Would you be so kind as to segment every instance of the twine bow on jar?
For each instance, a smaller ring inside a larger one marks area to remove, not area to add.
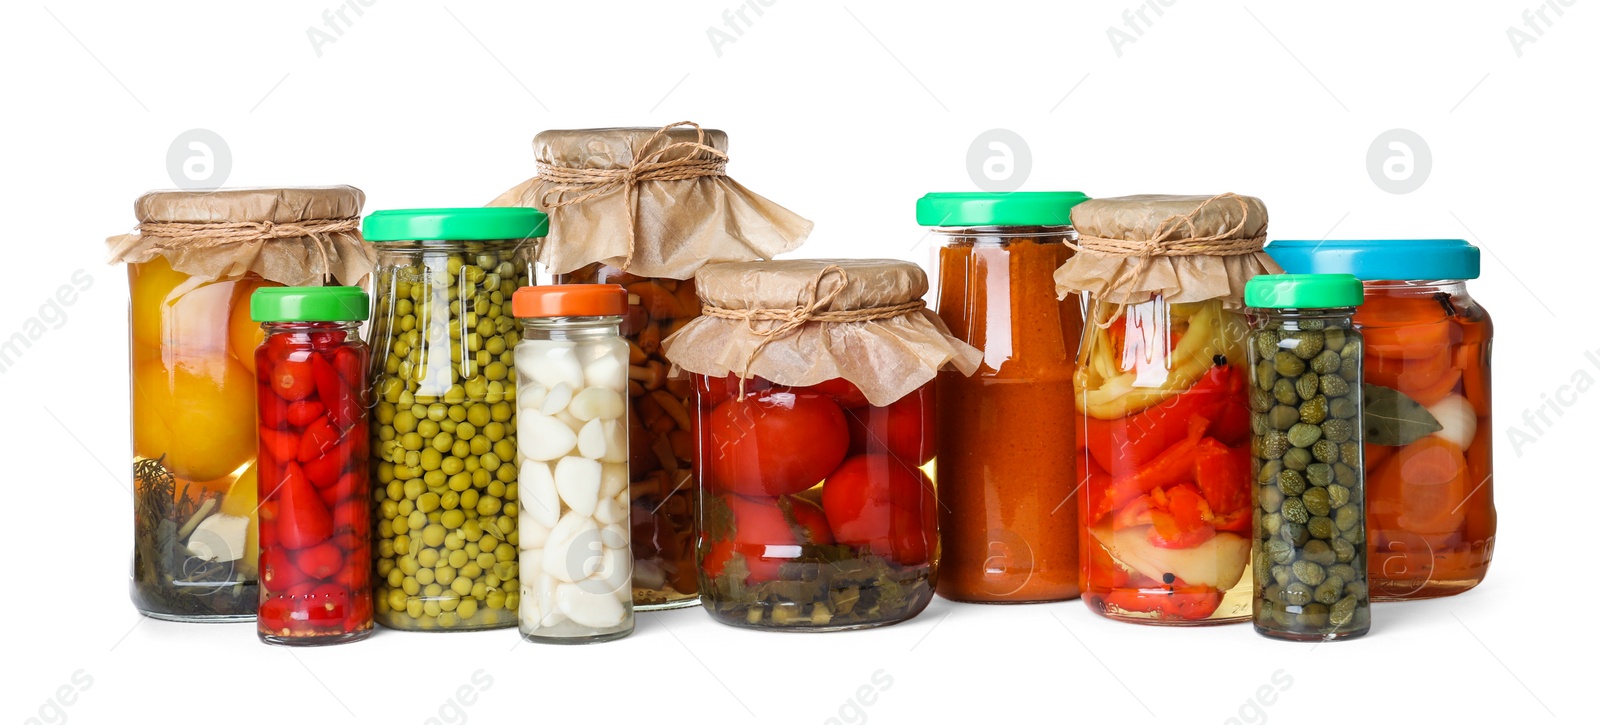
[[[795,305],[787,308],[730,309],[708,303],[702,303],[702,314],[708,317],[744,322],[750,333],[760,338],[760,342],[746,354],[740,374],[738,400],[746,398],[746,381],[750,376],[750,369],[755,359],[768,344],[794,333],[810,322],[833,323],[862,322],[900,317],[923,309],[926,303],[920,298],[906,302],[876,307],[835,311],[827,309],[848,285],[849,276],[842,267],[830,265],[821,270],[803,289]],[[821,292],[823,283],[831,275],[836,275],[838,282],[828,292]],[[757,328],[756,322],[774,322],[779,324],[764,328]]]
[[[1080,233],[1076,242],[1066,240],[1065,244],[1074,250],[1113,258],[1136,258],[1132,266],[1123,265],[1105,285],[1105,289],[1136,288],[1143,282],[1152,259],[1158,257],[1203,256],[1228,257],[1262,253],[1266,238],[1265,234],[1246,238],[1234,238],[1250,221],[1250,205],[1243,196],[1227,191],[1204,200],[1188,213],[1169,216],[1158,224],[1154,234],[1146,239],[1131,240],[1107,238]],[[1199,234],[1194,220],[1209,206],[1222,200],[1231,200],[1240,206],[1239,220],[1229,229],[1212,234]],[[1094,323],[1103,329],[1109,327],[1129,304],[1124,301],[1115,303],[1114,313]]]
[[[725,175],[728,155],[706,143],[705,131],[697,124],[688,120],[661,127],[638,148],[640,155],[629,167],[618,169],[577,168],[539,162],[537,177],[543,184],[537,205],[549,213],[566,206],[582,203],[620,188],[625,195],[625,205],[629,213],[627,253],[624,258],[624,267],[632,260],[637,242],[637,187],[641,182],[684,180]],[[696,133],[696,140],[670,143],[652,152],[645,153],[676,127],[693,127]],[[680,149],[690,149],[693,153],[676,158],[662,160],[669,153]]]

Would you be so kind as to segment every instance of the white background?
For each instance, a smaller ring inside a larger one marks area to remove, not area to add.
[[[375,3],[317,49],[307,35],[335,0],[262,3],[8,3],[3,28],[5,262],[0,338],[38,318],[52,324],[4,373],[7,528],[4,719],[103,723],[174,718],[221,723],[539,721],[571,716],[609,721],[916,722],[1043,720],[1082,722],[1328,720],[1576,720],[1592,709],[1596,610],[1593,467],[1600,393],[1569,385],[1600,379],[1600,340],[1594,334],[1595,7],[1584,1],[1524,24],[1533,3],[1177,2],[1124,24],[1135,3],[776,2],[718,48],[707,34],[737,2]],[[1470,287],[1496,318],[1499,554],[1485,585],[1458,598],[1375,607],[1370,636],[1318,647],[1268,641],[1244,625],[1187,630],[1146,628],[1094,618],[1081,603],[1006,607],[937,603],[913,622],[869,632],[826,635],[760,634],[717,625],[697,609],[641,617],[631,639],[586,649],[521,644],[513,631],[441,636],[384,631],[355,646],[293,651],[259,644],[250,625],[187,626],[140,619],[126,597],[131,538],[124,270],[106,266],[103,238],[132,228],[131,202],[146,189],[168,187],[167,146],[191,127],[216,131],[231,149],[230,187],[353,183],[375,208],[480,204],[534,173],[529,139],[542,128],[663,124],[685,118],[730,132],[733,177],[818,222],[803,254],[928,258],[912,203],[924,191],[972,189],[967,146],[988,128],[1012,129],[1031,147],[1030,189],[1080,189],[1091,194],[1240,192],[1266,200],[1273,238],[1462,236],[1484,248],[1483,276]],[[1367,147],[1390,128],[1414,130],[1431,148],[1432,173],[1414,193],[1387,193],[1367,174]],[[58,314],[47,302],[80,269],[93,285]],[[1534,430],[1521,417],[1542,404],[1563,414]],[[479,669],[493,682],[463,703],[456,694]],[[1513,425],[1528,435],[1519,453],[1510,444]],[[1114,46],[1109,27],[1136,39]],[[1514,46],[1508,27],[1534,39]]]

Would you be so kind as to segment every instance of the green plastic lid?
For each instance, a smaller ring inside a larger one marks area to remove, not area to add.
[[[548,216],[537,209],[520,207],[471,207],[460,208],[404,209],[375,211],[363,220],[362,236],[369,242],[439,240],[487,240],[522,239],[547,236]]]
[[[1245,301],[1248,306],[1259,308],[1286,309],[1308,309],[1354,307],[1363,303],[1363,285],[1356,276],[1348,274],[1278,274],[1257,276],[1248,281],[1245,290]]]
[[[256,290],[250,298],[251,319],[258,322],[318,322],[365,321],[369,314],[369,296],[361,288],[350,286],[327,286],[323,287],[263,287]]]
[[[938,227],[1026,226],[1061,226],[1071,224],[1070,212],[1073,207],[1089,199],[1087,195],[1074,191],[1056,192],[939,192],[926,194],[916,202],[916,217],[919,225]]]

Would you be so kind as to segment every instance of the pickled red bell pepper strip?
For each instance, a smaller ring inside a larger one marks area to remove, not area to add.
[[[1138,413],[1114,420],[1088,419],[1082,440],[1089,451],[1104,469],[1119,472],[1142,466],[1188,436],[1191,419],[1198,416],[1213,420],[1226,419],[1229,437],[1237,437],[1248,430],[1246,411],[1237,405],[1238,392],[1244,384],[1244,377],[1237,365],[1215,365],[1190,388],[1158,404]]]
[[[1126,611],[1160,613],[1166,618],[1193,620],[1203,619],[1211,615],[1221,603],[1222,593],[1209,586],[1184,584],[1176,579],[1170,587],[1156,590],[1127,587],[1116,587],[1104,596],[1106,604]]]
[[[1218,516],[1225,516],[1243,511],[1249,513],[1252,503],[1249,485],[1250,459],[1247,447],[1218,451],[1208,446],[1196,459],[1194,467],[1194,481],[1211,511]]]
[[[1169,490],[1157,489],[1153,498],[1156,502],[1165,504],[1164,508],[1151,508],[1152,527],[1148,539],[1153,544],[1161,548],[1185,549],[1197,546],[1214,537],[1216,532],[1207,522],[1211,512],[1199,492],[1189,485],[1178,485]]]
[[[1095,522],[1111,511],[1159,487],[1165,487],[1192,480],[1194,464],[1201,452],[1202,447],[1226,452],[1226,448],[1214,440],[1201,435],[1211,422],[1203,418],[1195,417],[1190,420],[1188,436],[1170,447],[1130,475],[1112,476],[1109,482],[1098,488],[1103,492],[1091,509],[1091,522]]]

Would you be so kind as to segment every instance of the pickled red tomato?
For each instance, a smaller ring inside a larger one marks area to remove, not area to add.
[[[912,466],[922,466],[934,457],[936,449],[934,387],[924,386],[885,407],[857,407],[845,411],[851,439],[850,454],[873,453],[890,453]]]
[[[705,424],[711,450],[707,467],[714,485],[730,492],[750,496],[775,496],[798,493],[821,481],[844,459],[850,442],[843,410],[828,397],[782,390],[774,390],[724,401],[708,414]]]
[[[726,495],[722,499],[731,514],[733,530],[730,538],[712,542],[702,565],[708,577],[719,577],[734,553],[742,554],[750,574],[750,581],[762,582],[780,579],[779,568],[787,559],[798,557],[800,545],[821,545],[835,542],[822,508],[807,499],[790,496],[778,498],[751,498],[735,495]],[[786,508],[795,525],[785,515]]]
[[[805,392],[813,392],[829,396],[842,408],[847,409],[857,408],[868,405],[868,401],[864,393],[853,383],[842,378],[836,378],[821,383],[796,389]]]
[[[922,471],[893,456],[870,454],[852,457],[830,474],[822,489],[823,507],[837,543],[863,547],[906,566],[926,563],[930,559],[936,535],[937,502],[932,483]]]

